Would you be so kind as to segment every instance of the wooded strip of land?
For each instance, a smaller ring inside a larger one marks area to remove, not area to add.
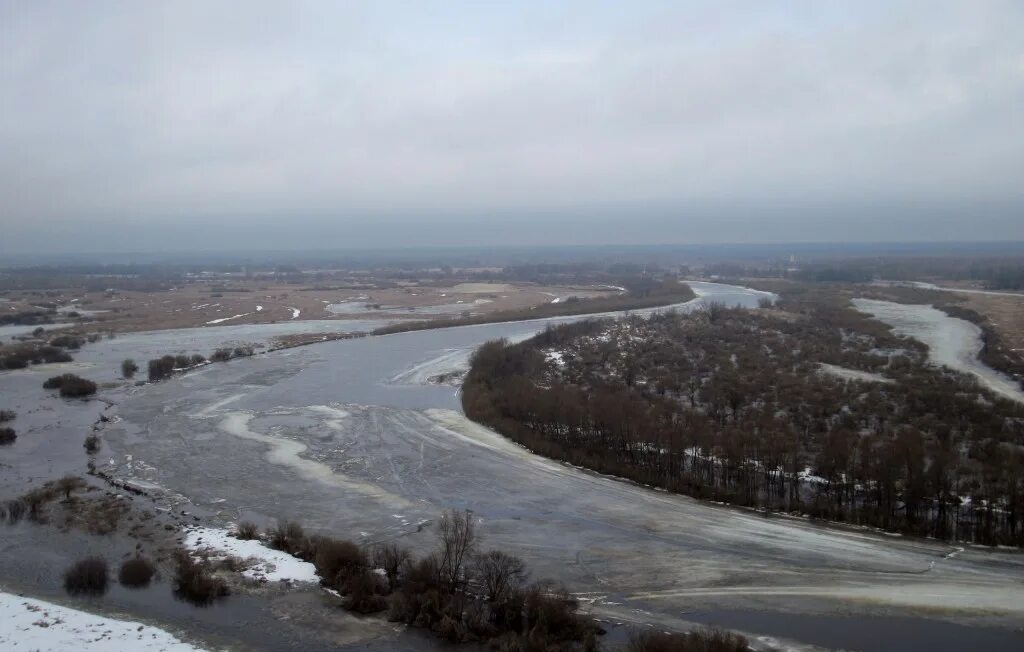
[[[783,297],[776,308],[754,311],[713,306],[695,314],[663,314],[644,319],[595,320],[555,327],[523,343],[490,342],[475,353],[462,393],[466,414],[543,455],[694,496],[772,511],[794,512],[918,535],[991,544],[1024,545],[1024,406],[995,396],[970,377],[927,364],[925,347],[915,340],[896,337],[888,327],[851,309],[845,299],[822,292],[797,292]]]

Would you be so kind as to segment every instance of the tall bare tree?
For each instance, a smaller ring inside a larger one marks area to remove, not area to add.
[[[508,594],[519,586],[526,577],[526,571],[525,564],[517,557],[510,555],[499,550],[492,550],[474,557],[474,564],[477,576],[484,585],[487,599],[492,602],[502,602]]]
[[[439,568],[440,580],[451,590],[455,590],[464,580],[464,571],[466,562],[476,546],[476,536],[475,525],[470,511],[446,510],[442,515],[438,524],[439,546]]]

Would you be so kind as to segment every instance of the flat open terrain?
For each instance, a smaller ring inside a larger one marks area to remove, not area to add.
[[[154,505],[210,527],[226,527],[242,518],[268,524],[281,517],[298,520],[311,530],[367,543],[396,539],[422,553],[435,543],[431,523],[445,507],[470,508],[478,520],[485,544],[522,555],[536,578],[550,577],[564,583],[615,632],[617,622],[680,627],[693,622],[718,624],[747,632],[761,645],[783,641],[794,648],[894,649],[964,649],[969,643],[987,649],[1019,649],[1022,635],[1014,630],[1024,616],[1024,560],[1016,551],[956,546],[856,530],[821,527],[798,518],[770,517],[655,491],[541,458],[461,416],[456,387],[426,383],[430,377],[459,367],[478,344],[496,337],[523,338],[544,327],[541,322],[472,326],[332,342],[212,365],[166,382],[137,387],[115,382],[117,361],[143,346],[166,350],[192,346],[199,333],[206,350],[223,327],[160,333],[156,344],[140,333],[86,346],[76,362],[88,366],[79,372],[113,384],[102,391],[110,420],[102,429],[100,469],[153,490]],[[9,474],[1,485],[8,495],[85,464],[80,441],[105,405],[43,398],[39,385],[47,369],[0,374],[0,389],[17,401],[19,441],[0,454]],[[351,620],[324,608],[305,611],[305,626],[347,628]],[[704,296],[755,305],[760,294],[698,286]],[[224,605],[241,619],[264,614],[249,596],[231,596]],[[204,629],[199,620],[169,608],[154,616],[169,626]],[[50,552],[25,546],[23,567],[31,570],[48,561]],[[244,326],[246,339],[267,326]]]
[[[93,291],[53,290],[45,293],[7,292],[0,309],[11,314],[41,305],[59,305],[60,318],[71,320],[74,312],[94,320],[88,328],[125,332],[196,327],[223,324],[259,324],[313,319],[396,318],[428,319],[486,314],[499,311],[522,309],[565,300],[571,297],[588,298],[616,295],[619,290],[603,286],[548,286],[525,283],[484,283],[422,284],[410,282],[384,287],[329,284],[296,284],[243,279],[223,281],[192,281],[165,291]]]

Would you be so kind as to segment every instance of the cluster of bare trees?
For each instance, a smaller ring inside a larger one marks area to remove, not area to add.
[[[893,336],[887,327],[833,301],[790,296],[779,310],[757,312],[717,307],[698,315],[667,314],[646,320],[590,321],[554,328],[518,345],[490,341],[476,352],[462,392],[465,413],[542,454],[682,493],[768,510],[795,512],[917,534],[994,544],[1024,545],[1024,407],[989,394],[971,378],[927,365],[922,344]],[[875,381],[855,381],[825,372],[820,363],[878,375]]]
[[[347,609],[365,614],[386,611],[390,620],[429,630],[449,642],[491,642],[496,649],[564,651],[596,649],[596,637],[601,631],[591,619],[576,613],[577,603],[565,590],[547,582],[528,583],[526,566],[519,558],[496,549],[484,550],[471,511],[444,511],[437,524],[437,546],[433,552],[417,560],[409,550],[393,542],[381,544],[369,550],[346,540],[307,534],[295,523],[281,523],[268,532],[268,544],[314,563],[323,583],[339,592]],[[255,538],[254,526],[247,523],[242,537]]]

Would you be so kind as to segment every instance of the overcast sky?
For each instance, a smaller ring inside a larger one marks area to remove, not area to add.
[[[827,2],[472,2],[137,2],[0,0],[0,254],[46,249],[143,250],[468,244],[710,242],[865,240],[1024,240],[1024,1]]]

